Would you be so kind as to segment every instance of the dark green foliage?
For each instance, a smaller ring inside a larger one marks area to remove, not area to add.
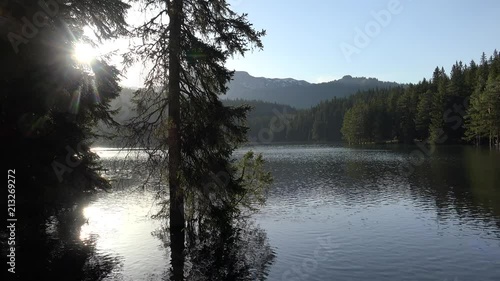
[[[358,144],[371,141],[370,137],[369,118],[369,109],[367,104],[363,102],[358,102],[351,108],[347,111],[344,117],[343,127],[342,127],[341,131],[344,136],[345,140],[350,144]]]
[[[396,121],[398,106],[398,98],[404,90],[400,87],[389,89],[376,89],[364,92],[359,92],[352,96],[345,98],[338,98],[325,102],[309,110],[303,111],[299,111],[293,118],[286,136],[286,141],[297,141],[301,142],[306,141],[339,142],[343,140],[343,135],[348,142],[354,143],[375,142],[393,139],[393,135],[400,131],[398,118]],[[348,138],[345,134],[349,134]]]
[[[429,128],[431,124],[431,110],[433,102],[432,97],[433,99],[433,95],[430,89],[420,95],[420,99],[417,106],[417,113],[415,118],[415,122],[416,138],[423,140],[429,138]]]
[[[101,39],[115,37],[124,32],[124,14],[128,6],[121,1],[111,0],[97,3],[91,1],[66,3],[58,1],[56,13],[48,19],[45,26],[36,28],[30,38],[25,38],[21,28],[21,18],[33,19],[35,12],[44,11],[37,1],[10,1],[1,9],[9,11],[7,19],[12,26],[1,35],[0,45],[3,67],[0,73],[0,84],[2,91],[0,98],[0,131],[4,142],[2,148],[10,151],[14,151],[18,169],[23,169],[27,178],[40,187],[54,185],[62,181],[84,190],[91,190],[97,187],[106,187],[107,183],[98,176],[97,156],[89,150],[93,127],[99,122],[109,125],[114,124],[108,102],[119,95],[118,71],[103,61],[96,60],[90,65],[81,65],[72,58],[74,45],[79,40],[84,40],[82,33],[83,25],[92,24]],[[6,40],[16,32],[25,39],[24,43],[18,44]],[[54,169],[54,164],[58,167],[67,166],[66,173],[58,173]],[[88,14],[91,10],[100,11],[89,19]],[[80,163],[74,167],[66,162]]]
[[[86,262],[94,255],[92,247],[82,244],[79,237],[79,229],[83,223],[82,212],[88,194],[97,189],[108,188],[110,184],[100,176],[98,157],[90,149],[93,127],[99,122],[113,126],[109,102],[121,92],[118,83],[118,70],[99,59],[88,65],[78,63],[72,58],[75,42],[87,40],[82,34],[83,26],[91,25],[100,39],[115,37],[125,32],[124,16],[128,5],[118,0],[101,1],[49,1],[52,5],[49,12],[41,5],[42,1],[1,1],[0,6],[0,54],[2,65],[0,72],[0,133],[2,140],[2,163],[16,171],[16,217],[20,219],[16,224],[17,255],[16,277],[20,280],[99,280],[113,267],[105,261],[91,276],[85,276]],[[55,227],[52,231],[48,231],[49,224]]]
[[[467,66],[460,62],[454,63],[449,77],[443,68],[436,68],[430,80],[424,79],[418,83],[400,87],[374,89],[357,93],[346,98],[333,98],[307,110],[297,110],[292,107],[280,104],[259,101],[235,100],[224,100],[225,105],[236,106],[247,105],[251,107],[246,120],[249,130],[247,135],[251,141],[266,143],[269,138],[262,138],[262,132],[267,132],[278,116],[287,115],[285,129],[273,133],[272,142],[339,142],[343,140],[353,143],[388,142],[412,143],[416,140],[422,141],[427,140],[438,144],[471,142],[481,144],[489,144],[490,134],[492,146],[496,143],[498,96],[495,84],[498,83],[499,64],[498,53],[488,60],[484,54],[480,65],[472,61]],[[365,103],[365,110],[355,109],[361,116],[351,113],[345,114],[358,103]]]
[[[310,109],[293,112],[293,117],[288,125],[286,135],[278,137],[277,141],[296,142],[318,141],[323,142],[334,142],[344,140],[350,143],[364,143],[393,142],[412,143],[417,140],[441,144],[452,144],[468,142],[482,144],[498,145],[500,128],[500,61],[497,51],[488,61],[483,53],[480,66],[473,61],[468,66],[459,61],[453,65],[449,77],[443,68],[436,67],[431,80],[423,79],[420,83],[386,89],[374,89],[358,93],[347,98],[336,98],[322,103]],[[270,117],[264,115],[254,130],[258,130],[268,123]]]
[[[153,63],[144,87],[136,92],[137,115],[127,123],[129,145],[145,148],[152,153],[148,163],[152,173],[159,172],[161,177],[168,177],[168,197],[165,191],[159,193],[162,207],[157,217],[168,218],[171,246],[172,280],[184,280],[184,243],[186,221],[197,220],[200,224],[209,216],[226,218],[239,211],[238,199],[243,197],[266,177],[259,177],[260,168],[255,179],[248,181],[235,165],[232,158],[233,151],[246,140],[247,129],[244,124],[249,106],[225,106],[218,97],[225,94],[233,73],[224,66],[228,58],[238,54],[243,55],[251,47],[262,48],[261,37],[265,35],[265,31],[256,31],[249,22],[246,15],[235,13],[226,1],[173,0],[163,1],[147,1],[145,9],[153,15],[144,24],[136,29],[136,35],[142,40],[127,59],[139,59]],[[168,15],[168,23],[163,17]]]
[[[499,144],[500,140],[499,136],[500,122],[500,59],[496,51],[488,62],[483,52],[481,64],[478,66],[474,90],[470,98],[470,106],[467,112],[466,129],[465,139],[473,142],[477,144],[487,144],[491,147],[495,145],[500,148]]]
[[[263,137],[264,135],[265,140],[270,140],[274,142],[286,141],[287,128],[291,118],[297,114],[297,110],[294,108],[286,105],[257,101],[250,101],[237,99],[235,100],[222,100],[225,105],[236,107],[246,105],[251,107],[251,110],[248,112],[246,120],[246,126],[248,127],[248,131],[247,135],[250,142],[262,142]],[[272,140],[269,134],[272,129]]]
[[[186,228],[187,236],[187,246],[186,255],[193,266],[187,275],[185,280],[200,281],[222,280],[233,281],[237,281],[266,280],[269,269],[275,258],[275,255],[268,241],[265,233],[251,222],[246,219],[226,217],[222,213],[221,215],[209,217],[198,224],[188,224]]]
[[[262,48],[261,38],[266,32],[256,31],[248,21],[246,16],[235,13],[225,1],[203,1],[187,0],[182,2],[183,10],[180,40],[180,117],[178,124],[180,140],[180,164],[178,174],[182,188],[179,195],[186,198],[186,209],[190,209],[186,219],[199,218],[203,213],[222,212],[237,212],[239,207],[234,205],[235,200],[248,192],[252,184],[241,178],[238,167],[232,159],[233,150],[246,141],[248,129],[245,125],[246,116],[251,107],[244,105],[230,105],[222,103],[220,98],[226,91],[233,72],[225,68],[225,62],[233,54],[243,54],[250,48]],[[172,101],[172,94],[166,86],[170,81],[172,73],[166,74],[171,58],[166,58],[166,52],[174,40],[165,22],[153,17],[150,21],[137,29],[138,35],[147,42],[152,41],[156,44],[141,44],[135,48],[129,59],[153,59],[154,63],[146,82],[146,87],[137,91],[135,95],[136,110],[135,115],[128,123],[128,146],[138,146],[150,149],[153,152],[173,151],[168,145],[168,135],[173,125],[173,120],[167,116],[167,107]],[[152,172],[158,172],[162,175],[167,174],[167,157],[151,157],[148,162]],[[167,13],[169,6],[179,1],[153,1],[161,8],[156,11],[160,14]],[[165,209],[159,212],[160,217],[168,217],[168,198],[162,197]]]

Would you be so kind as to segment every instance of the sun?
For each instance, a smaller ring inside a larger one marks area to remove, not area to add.
[[[73,55],[73,56],[79,63],[86,64],[90,64],[97,56],[97,50],[92,47],[91,45],[84,43],[77,43],[74,48]]]

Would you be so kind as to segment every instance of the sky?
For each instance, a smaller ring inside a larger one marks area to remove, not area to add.
[[[431,76],[436,66],[443,66],[447,72],[456,61],[468,63],[473,59],[478,62],[483,51],[489,56],[496,49],[500,49],[500,1],[496,0],[467,1],[463,0],[304,0],[227,0],[237,13],[247,13],[250,21],[256,29],[266,29],[267,35],[263,38],[264,50],[260,51],[256,50],[242,57],[238,56],[228,61],[227,68],[247,72],[254,76],[273,78],[291,78],[316,83],[340,79],[345,75],[373,77],[386,81],[393,81],[403,83],[414,83]],[[123,85],[133,86],[139,83],[136,69],[129,71]]]

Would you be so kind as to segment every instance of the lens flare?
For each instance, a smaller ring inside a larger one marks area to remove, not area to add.
[[[79,63],[86,64],[90,64],[97,56],[97,50],[88,44],[82,43],[77,43],[74,48],[73,55],[73,56]]]

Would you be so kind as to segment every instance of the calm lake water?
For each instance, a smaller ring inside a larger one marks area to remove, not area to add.
[[[268,269],[268,280],[433,280],[473,281],[500,280],[500,153],[468,147],[440,147],[427,154],[418,154],[415,147],[384,146],[378,147],[348,148],[330,145],[253,146],[253,151],[264,154],[268,169],[273,173],[274,183],[269,191],[267,204],[252,218],[265,234],[275,257]],[[88,220],[81,230],[81,240],[94,238],[97,254],[120,261],[105,280],[161,280],[169,266],[169,253],[162,241],[152,234],[160,227],[160,222],[148,218],[157,210],[153,191],[138,188],[142,174],[136,171],[116,171],[120,167],[110,166],[112,161],[121,158],[116,151],[99,150],[101,157],[112,170],[109,175],[117,181],[115,192],[98,194],[84,211]],[[247,150],[240,150],[236,156]]]

